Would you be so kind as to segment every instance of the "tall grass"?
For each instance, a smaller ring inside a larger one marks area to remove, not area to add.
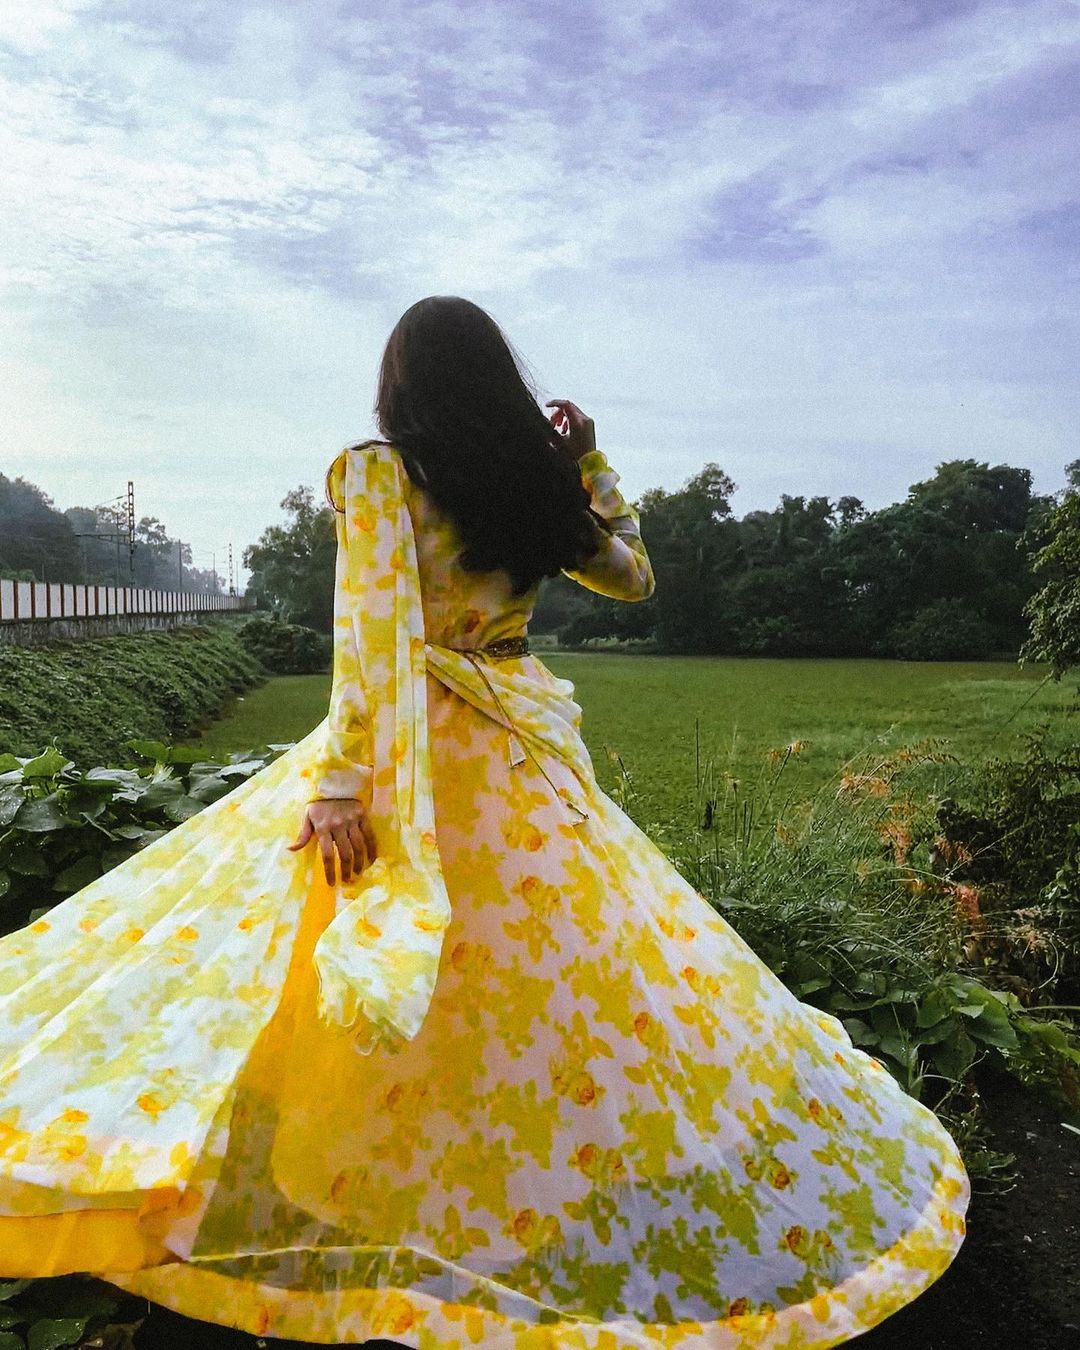
[[[685,876],[799,998],[839,1018],[855,1045],[878,1058],[910,1094],[932,1105],[960,1141],[972,1173],[984,1183],[1009,1184],[1011,1159],[985,1147],[975,1069],[988,1058],[1025,1081],[1049,1088],[1065,1112],[1079,1107],[1080,1043],[1069,1024],[1045,1017],[1006,990],[991,988],[971,960],[976,938],[983,938],[986,919],[972,904],[972,889],[954,875],[972,856],[951,847],[937,824],[943,785],[955,791],[969,773],[938,737],[887,750],[873,742],[845,761],[809,797],[788,782],[791,767],[807,746],[799,739],[768,751],[752,779],[696,755],[693,818],[677,826],[643,819],[644,801],[620,756],[611,755],[619,781],[613,794],[646,831],[665,846]]]

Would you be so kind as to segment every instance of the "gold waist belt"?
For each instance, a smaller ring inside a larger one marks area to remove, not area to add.
[[[467,655],[480,654],[496,660],[523,656],[529,654],[528,635],[520,635],[496,640],[482,647],[465,649],[456,648],[450,650],[455,650]]]

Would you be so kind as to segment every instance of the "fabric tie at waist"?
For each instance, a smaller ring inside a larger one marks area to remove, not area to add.
[[[425,649],[428,670],[447,687],[508,730],[509,762],[512,768],[530,757],[557,797],[569,811],[575,823],[588,818],[584,793],[592,775],[591,759],[579,732],[581,709],[573,700],[573,682],[550,677],[544,681],[528,670],[488,668],[488,661],[528,654],[527,637],[502,639],[483,648],[461,649],[426,642]],[[539,756],[552,756],[573,773],[574,787],[556,787]]]

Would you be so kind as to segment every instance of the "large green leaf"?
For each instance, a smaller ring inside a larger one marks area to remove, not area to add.
[[[168,748],[165,759],[166,763],[178,765],[187,765],[202,761],[205,757],[205,752],[195,747],[183,747],[173,746]]]
[[[77,1346],[83,1335],[89,1318],[47,1318],[36,1321],[29,1327],[27,1338],[27,1350],[59,1350],[63,1347]]]
[[[69,760],[58,750],[54,747],[50,747],[41,754],[27,761],[23,766],[23,778],[53,778],[67,768],[74,767],[73,762]]]
[[[0,787],[0,827],[5,827],[11,824],[16,814],[26,799],[23,788],[18,783]]]
[[[920,1045],[929,1046],[939,1044],[953,1034],[957,1026],[955,1018],[948,1016],[928,1027],[920,1027],[915,1034]]]
[[[934,1026],[953,1011],[954,1000],[942,988],[934,988],[920,1001],[915,1024],[920,1028],[928,1028]]]
[[[974,1043],[963,1028],[958,1024],[954,1035],[944,1040],[932,1049],[932,1061],[937,1070],[947,1077],[956,1080],[961,1079],[970,1067],[976,1053]]]
[[[164,806],[166,802],[174,800],[184,795],[184,786],[181,779],[169,777],[156,778],[148,784],[140,799],[140,804],[143,809],[150,809]]]
[[[109,1317],[117,1311],[120,1305],[121,1296],[96,1286],[87,1276],[61,1276],[43,1283],[35,1283],[33,1294],[34,1302],[40,1313],[54,1320],[72,1320],[85,1322],[95,1317]]]
[[[38,840],[24,839],[12,850],[5,861],[7,869],[21,876],[44,877],[49,874],[49,865]]]
[[[158,741],[134,739],[126,742],[126,746],[142,757],[158,763],[164,763],[168,762],[169,747],[163,742]]]
[[[54,882],[54,889],[63,893],[74,893],[98,878],[101,874],[100,862],[97,856],[85,855],[56,875]]]
[[[857,1047],[864,1048],[876,1046],[879,1038],[877,1033],[865,1022],[858,1018],[842,1018],[842,1023],[852,1041]]]
[[[1005,1009],[998,1003],[995,1009],[996,999],[985,1005],[982,1014],[968,1025],[968,1031],[973,1039],[1000,1049],[1015,1050],[1019,1044],[1016,1032]]]
[[[15,828],[27,832],[42,833],[60,829],[71,823],[59,804],[56,793],[42,798],[26,800],[15,815],[12,823]]]
[[[143,780],[140,774],[134,769],[113,768],[98,766],[88,770],[82,779],[84,783],[100,783],[106,787],[113,784],[121,784],[127,786],[141,786]]]
[[[181,823],[202,810],[205,803],[187,795],[182,795],[166,803],[162,813],[166,818],[177,823]]]
[[[193,782],[188,794],[193,798],[205,804],[210,804],[228,793],[234,786],[216,774],[201,777]]]
[[[249,759],[222,766],[220,770],[221,777],[248,777],[266,767],[265,761],[257,759]]]

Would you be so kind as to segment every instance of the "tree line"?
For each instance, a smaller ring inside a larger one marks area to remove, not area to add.
[[[911,485],[904,500],[870,512],[857,497],[782,496],[777,508],[733,514],[734,481],[715,463],[707,464],[678,490],[650,489],[636,502],[658,585],[650,600],[631,605],[605,599],[559,576],[543,582],[530,628],[574,645],[596,639],[646,643],[661,651],[694,654],[971,659],[995,654],[1015,655],[1029,634],[1028,604],[1040,584],[1031,562],[1041,531],[1058,504],[1056,496],[1033,493],[1030,470],[964,458],[939,463],[932,477]],[[0,474],[0,577],[168,588],[215,590],[214,573],[193,567],[190,548],[171,538],[158,518],[144,515],[136,525],[134,567],[110,509],[74,507],[60,512],[39,486]],[[332,625],[335,538],[333,512],[306,485],[284,496],[285,522],[268,527],[242,557],[252,574],[247,591],[280,618],[327,633]],[[1065,468],[1070,499],[1080,490],[1080,459]]]
[[[1025,608],[1040,585],[1031,562],[1041,531],[1057,505],[1056,496],[1034,494],[1030,470],[967,459],[941,462],[932,477],[911,485],[904,500],[871,512],[857,497],[782,496],[778,507],[734,516],[731,500],[737,485],[716,463],[707,464],[678,490],[651,489],[638,500],[642,532],[657,577],[656,591],[648,601],[630,604],[607,600],[560,576],[543,582],[530,631],[557,634],[566,645],[604,638],[648,643],[661,652],[694,654],[968,659],[1016,655],[1031,629]],[[326,632],[331,630],[335,544],[333,514],[308,487],[297,487],[282,500],[286,522],[269,527],[243,557],[253,574],[247,590],[281,618]],[[1080,459],[1065,467],[1070,496],[1080,489]]]
[[[134,553],[130,553],[126,525],[110,507],[73,507],[59,512],[43,489],[21,477],[11,479],[0,472],[0,579],[126,586],[221,593],[224,587],[211,569],[194,568],[190,546],[170,537],[163,523],[154,516],[141,516],[134,529]]]
[[[909,487],[905,500],[870,512],[857,497],[783,496],[776,509],[752,511],[736,519],[730,502],[736,486],[719,466],[711,462],[676,491],[653,489],[639,499],[642,531],[656,575],[656,594],[641,604],[627,605],[595,596],[561,577],[546,586],[532,626],[535,631],[556,631],[565,642],[578,643],[591,638],[647,639],[664,651],[691,654],[969,659],[1017,652],[1029,632],[1024,607],[1038,586],[1030,563],[1039,523],[1055,506],[1055,496],[1033,494],[1030,470],[957,458],[938,465],[933,476]],[[1079,459],[1065,468],[1071,486],[1080,486]]]

